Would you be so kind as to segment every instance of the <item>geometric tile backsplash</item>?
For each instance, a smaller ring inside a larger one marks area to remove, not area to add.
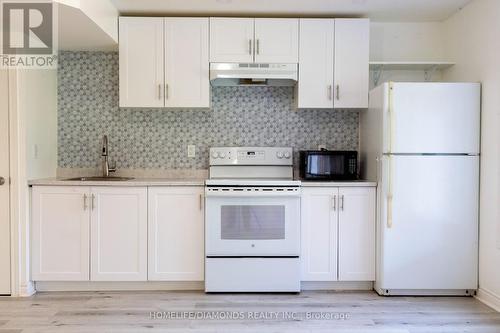
[[[291,146],[296,151],[306,149],[316,149],[319,144],[325,144],[328,149],[353,150],[358,149],[358,111],[344,110],[297,110],[294,106],[294,90],[290,87],[212,87],[212,109],[171,110],[167,109],[131,109],[118,107],[118,52],[61,52],[59,56],[58,81],[58,166],[64,168],[98,168],[100,161],[100,144],[102,135],[108,134],[110,159],[116,161],[117,168],[174,169],[208,169],[208,148],[214,146]],[[196,158],[187,158],[187,145],[196,145]]]

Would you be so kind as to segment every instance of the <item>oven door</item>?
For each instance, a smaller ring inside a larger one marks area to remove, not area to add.
[[[298,256],[300,252],[300,188],[296,187],[290,188],[227,188],[206,187],[206,256],[211,257],[233,257],[242,256],[257,257]]]

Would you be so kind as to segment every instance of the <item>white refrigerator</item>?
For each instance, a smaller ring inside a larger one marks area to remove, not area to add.
[[[377,230],[377,270],[375,288],[380,295],[469,295],[477,289],[478,279],[478,228],[480,141],[480,83],[386,83],[370,91],[370,108],[360,115],[361,174],[368,179],[378,181]]]

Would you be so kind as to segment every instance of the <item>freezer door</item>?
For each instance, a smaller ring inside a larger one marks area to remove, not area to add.
[[[478,202],[479,156],[385,156],[382,161],[383,179],[381,189],[381,212],[379,222],[379,268],[377,285],[382,289],[415,289],[419,290],[460,289],[477,289],[478,227]]]
[[[389,105],[385,114],[384,121],[385,132],[384,153],[462,153],[475,154],[479,153],[480,121],[480,84],[476,83],[391,83],[389,95]]]

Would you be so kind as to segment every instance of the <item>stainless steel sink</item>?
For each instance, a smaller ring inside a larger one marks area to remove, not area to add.
[[[129,177],[125,177],[111,176],[107,177],[97,176],[94,176],[90,177],[79,177],[64,179],[67,181],[125,181],[134,179],[135,178]]]

